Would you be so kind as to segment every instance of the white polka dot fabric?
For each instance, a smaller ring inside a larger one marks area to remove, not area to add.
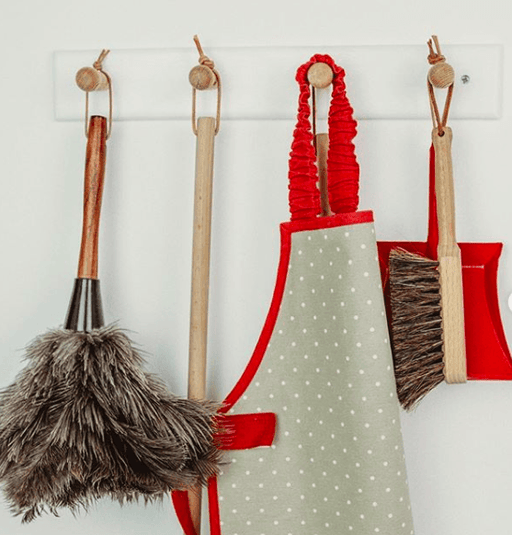
[[[279,421],[273,447],[230,452],[218,483],[222,535],[370,535],[376,533],[388,535],[411,535],[413,531],[398,408],[373,224],[361,224],[293,233],[289,269],[279,315],[263,361],[248,389],[232,409],[232,413],[275,412]]]

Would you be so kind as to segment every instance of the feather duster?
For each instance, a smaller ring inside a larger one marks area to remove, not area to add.
[[[124,502],[143,496],[147,500],[159,499],[171,490],[188,488],[204,483],[216,473],[219,454],[212,438],[217,407],[214,403],[178,398],[170,394],[160,380],[142,369],[142,359],[125,333],[114,325],[88,332],[77,332],[70,330],[53,330],[35,339],[27,349],[28,363],[14,382],[0,394],[0,478],[4,483],[4,491],[14,514],[23,515],[23,521],[30,521],[47,509],[55,514],[61,506],[74,510],[104,496]]]

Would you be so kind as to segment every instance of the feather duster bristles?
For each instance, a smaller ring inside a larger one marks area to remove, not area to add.
[[[23,522],[29,522],[46,511],[56,514],[59,508],[66,507],[76,512],[81,506],[87,508],[93,500],[106,496],[124,503],[142,497],[147,501],[159,499],[167,492],[206,483],[207,479],[218,471],[219,452],[214,443],[216,405],[208,402],[177,398],[170,394],[161,381],[141,368],[143,360],[123,331],[115,326],[108,326],[89,332],[78,332],[67,330],[53,330],[35,339],[28,348],[26,356],[29,362],[12,384],[0,393],[0,479],[13,513],[23,516]]]

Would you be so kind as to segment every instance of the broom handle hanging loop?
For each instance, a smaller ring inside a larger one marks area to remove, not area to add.
[[[447,63],[444,55],[442,55],[438,37],[434,35],[427,43],[429,50],[428,61],[432,66],[429,71],[427,77],[427,84],[433,125],[437,128],[439,136],[444,136],[444,127],[446,127],[453,94],[455,73],[453,68]],[[447,93],[442,117],[441,117],[435,94],[434,88],[447,89]],[[436,45],[434,50],[433,41]]]
[[[113,99],[112,80],[108,73],[103,70],[103,62],[110,50],[104,48],[95,62],[92,67],[89,66],[81,68],[77,73],[75,78],[78,87],[86,92],[85,103],[85,134],[88,138],[89,110],[89,92],[94,91],[101,91],[108,90],[109,99],[108,128],[106,140],[110,138],[112,126],[113,106]]]
[[[196,106],[197,96],[197,91],[213,89],[217,89],[217,102],[215,122],[215,135],[219,132],[220,126],[221,100],[221,78],[219,73],[215,68],[215,64],[209,57],[205,55],[197,35],[195,35],[194,40],[199,53],[199,65],[193,67],[189,74],[189,81],[192,86],[192,128],[195,135],[198,136],[198,126],[196,116],[197,104]]]
[[[221,79],[219,74],[215,69],[213,61],[204,54],[197,35],[194,39],[199,53],[199,65],[193,68],[188,77],[193,89],[192,122],[193,133],[197,136],[194,206],[193,244],[189,355],[188,390],[188,398],[204,399],[206,395],[206,376],[209,284],[213,177],[214,141],[220,126]],[[217,88],[217,108],[216,117],[196,117],[196,91]],[[200,535],[202,492],[201,486],[189,491],[189,505],[196,534]]]

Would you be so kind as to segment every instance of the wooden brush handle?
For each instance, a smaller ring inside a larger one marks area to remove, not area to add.
[[[455,255],[459,249],[456,239],[455,222],[455,200],[452,161],[451,155],[452,135],[452,131],[450,127],[445,127],[443,136],[439,136],[437,128],[432,130],[432,137],[435,153],[435,186],[437,206],[437,215],[439,230],[439,235],[438,254],[442,256]]]
[[[435,153],[435,185],[439,231],[438,257],[440,278],[443,339],[444,367],[445,378],[447,383],[461,383],[467,381],[465,341],[464,314],[461,253],[456,240],[455,223],[455,201],[452,162],[451,155],[452,132],[450,128],[445,127],[443,136],[439,136],[437,128],[432,131],[432,137]]]
[[[84,184],[84,201],[82,235],[78,271],[78,278],[98,279],[98,242],[101,206],[104,182],[106,155],[107,118],[102,116],[92,116],[89,123]]]

